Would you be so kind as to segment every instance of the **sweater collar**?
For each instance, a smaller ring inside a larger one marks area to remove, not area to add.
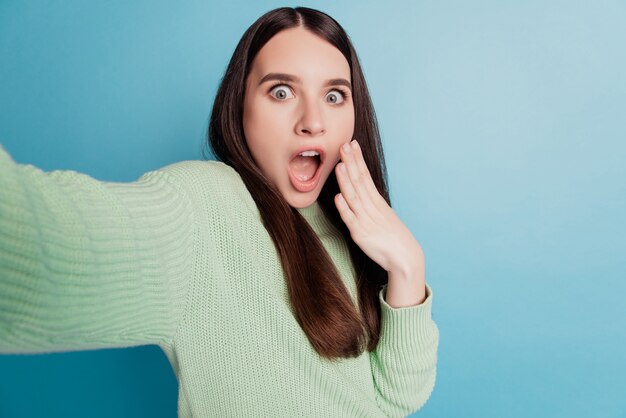
[[[321,234],[326,234],[335,231],[335,228],[325,215],[317,200],[314,203],[309,206],[304,208],[300,208],[296,209],[309,224],[313,228],[316,233]]]
[[[310,206],[303,208],[298,208],[297,210],[307,221],[315,219],[319,219],[319,218],[324,216],[323,212],[320,205],[316,199]]]

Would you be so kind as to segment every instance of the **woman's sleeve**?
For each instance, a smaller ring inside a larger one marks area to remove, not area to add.
[[[378,405],[388,417],[405,417],[421,408],[430,396],[435,384],[439,331],[431,316],[432,304],[432,289],[426,284],[426,299],[419,305],[397,308],[390,307],[385,300],[387,285],[379,293],[381,308],[381,332],[379,342],[376,349],[370,353],[370,361],[376,392]]]
[[[30,165],[16,164],[0,145],[0,353],[35,353],[82,350],[168,343],[174,336],[184,308],[189,281],[194,232],[194,218],[191,204],[173,177],[165,170],[152,171],[131,184],[102,182],[73,171],[54,171],[46,173]]]

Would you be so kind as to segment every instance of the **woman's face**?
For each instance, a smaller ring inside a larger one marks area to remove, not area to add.
[[[339,149],[341,145],[351,140],[354,129],[354,107],[352,102],[350,68],[347,61],[340,51],[323,39],[300,27],[280,31],[265,44],[254,59],[246,84],[243,117],[243,127],[248,146],[256,163],[266,177],[276,185],[288,203],[295,208],[307,207],[316,201],[324,184],[340,159]],[[322,158],[314,157],[293,157],[305,150],[316,150]]]

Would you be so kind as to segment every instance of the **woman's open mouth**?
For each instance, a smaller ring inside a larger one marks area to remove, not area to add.
[[[295,156],[289,163],[288,168],[289,176],[292,184],[295,189],[303,193],[312,191],[316,188],[320,179],[322,163],[321,155],[316,151],[307,151]]]

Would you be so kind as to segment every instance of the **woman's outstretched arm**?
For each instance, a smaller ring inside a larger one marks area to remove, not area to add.
[[[133,183],[108,183],[71,171],[55,171],[46,173],[32,166],[16,164],[0,145],[0,353],[27,353],[67,351],[167,343],[173,336],[182,315],[187,293],[194,235],[194,219],[192,205],[167,169],[149,172]]]

